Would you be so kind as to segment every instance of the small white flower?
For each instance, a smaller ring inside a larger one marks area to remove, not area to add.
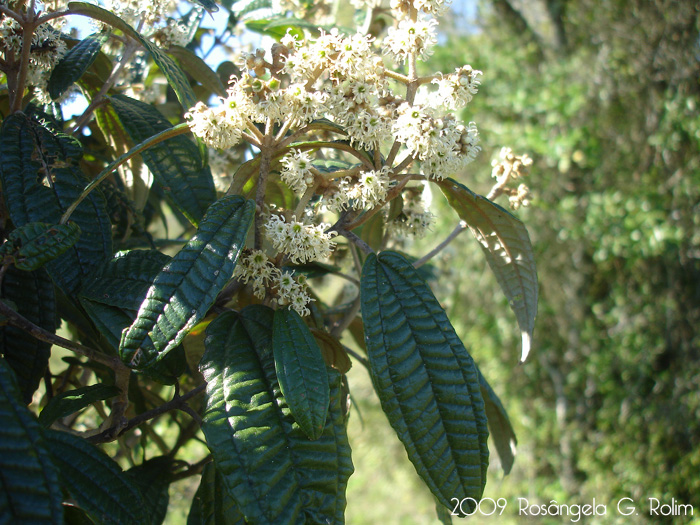
[[[313,181],[312,164],[312,156],[307,152],[299,150],[293,150],[280,160],[284,166],[280,174],[282,179],[289,188],[298,193],[302,194]]]
[[[301,264],[320,259],[327,259],[335,247],[335,243],[331,240],[338,233],[334,232],[326,232],[330,225],[323,223],[318,225],[306,224],[297,221],[295,216],[288,224],[281,216],[272,215],[265,226],[266,234],[277,251],[287,254],[292,263]]]
[[[389,28],[387,37],[385,39],[385,54],[389,54],[393,56],[398,63],[403,63],[407,58],[410,52],[416,53],[421,60],[425,60],[432,55],[434,46],[437,42],[437,21],[433,19],[419,19],[415,21],[408,19],[404,19],[399,22],[398,27],[393,28]]]

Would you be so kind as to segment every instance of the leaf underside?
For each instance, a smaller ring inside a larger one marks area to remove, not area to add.
[[[521,362],[525,360],[530,350],[537,310],[538,296],[537,276],[533,250],[528,233],[522,222],[500,206],[477,194],[452,179],[447,179],[438,182],[449,203],[467,224],[482,248],[489,264],[496,277],[514,312],[522,334],[522,343]]]
[[[204,317],[219,293],[231,278],[252,221],[255,208],[254,202],[233,195],[224,197],[210,206],[195,235],[156,276],[134,322],[122,335],[119,350],[123,361],[133,368],[144,368],[163,357],[179,344],[192,327]]]
[[[490,435],[495,446],[505,475],[509,474],[514,463],[516,446],[517,442],[516,435],[504,406],[497,395],[481,373],[477,368],[482,396],[484,400]]]
[[[475,365],[450,324],[444,311],[411,263],[398,253],[384,252],[378,256],[370,254],[364,264],[361,286],[361,307],[371,375],[383,409],[405,448],[418,473],[441,503],[448,507],[452,498],[480,498],[485,484],[488,463],[487,422]]]
[[[340,375],[330,369],[330,407],[323,434],[316,440],[311,442],[295,421],[283,396],[277,380],[273,357],[270,352],[258,353],[248,331],[236,313],[226,312],[212,322],[207,329],[206,351],[199,368],[207,382],[207,398],[202,427],[216,464],[229,494],[248,521],[263,524],[344,523],[346,482],[353,470],[341,406]]]

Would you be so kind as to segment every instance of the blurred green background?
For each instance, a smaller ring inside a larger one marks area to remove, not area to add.
[[[688,1],[497,0],[480,2],[476,11],[456,4],[459,14],[440,23],[446,34],[441,47],[424,68],[425,74],[469,64],[484,72],[481,90],[463,112],[462,119],[478,123],[484,151],[460,181],[478,193],[486,194],[492,185],[490,162],[504,145],[535,159],[528,183],[534,198],[532,206],[514,212],[527,225],[535,250],[540,286],[540,301],[532,355],[524,365],[518,365],[519,337],[515,320],[479,248],[467,231],[434,261],[446,273],[433,284],[461,338],[504,403],[519,437],[518,453],[512,473],[504,478],[494,452],[485,496],[508,498],[504,515],[471,520],[476,523],[517,523],[517,498],[524,497],[531,503],[605,503],[608,515],[594,518],[595,523],[691,522],[693,518],[648,516],[648,498],[693,505],[695,522],[700,521],[700,3]],[[351,391],[362,418],[354,411],[350,429],[356,472],[349,482],[348,523],[436,524],[433,498],[422,487],[381,413],[364,370],[357,364],[350,374]],[[419,254],[447,236],[458,220],[437,194],[440,221],[428,239],[406,250]],[[639,516],[621,517],[614,508],[622,496],[634,499]],[[567,517],[553,517],[540,522],[569,523]]]
[[[520,340],[515,319],[476,242],[465,232],[432,262],[443,272],[433,286],[460,336],[505,406],[518,435],[518,452],[512,473],[504,478],[494,450],[485,496],[508,501],[503,516],[473,517],[471,523],[520,523],[517,498],[528,498],[529,504],[585,504],[594,501],[607,505],[607,515],[580,519],[584,523],[700,523],[700,3],[694,1],[628,0],[484,0],[480,2],[455,2],[455,12],[441,21],[442,44],[422,72],[428,74],[468,64],[484,72],[481,90],[461,116],[479,126],[484,151],[459,180],[477,193],[487,194],[492,184],[490,163],[504,145],[535,160],[527,182],[533,195],[532,205],[514,212],[527,226],[534,246],[540,284],[540,301],[532,353],[525,364],[519,365]],[[380,408],[365,369],[357,363],[348,375],[354,404],[349,429],[356,471],[349,481],[347,520],[351,525],[437,523],[433,498],[421,483]],[[429,237],[404,248],[419,256],[449,234],[458,220],[439,194],[434,195],[438,223]],[[183,522],[197,479],[175,484],[171,489],[171,520]],[[647,497],[666,503],[692,504],[695,516],[650,517]],[[616,503],[623,497],[632,498],[640,514],[625,518],[616,512]],[[570,517],[531,518],[540,523],[570,523]]]

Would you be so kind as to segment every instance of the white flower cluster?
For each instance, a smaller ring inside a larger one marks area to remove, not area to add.
[[[292,150],[289,154],[285,155],[282,159],[283,168],[280,173],[281,178],[289,188],[302,195],[313,182],[314,176],[312,172],[312,156],[307,152],[299,150]]]
[[[288,305],[302,316],[310,315],[310,311],[307,305],[314,300],[309,296],[308,287],[305,276],[301,275],[295,279],[293,273],[287,271],[283,272],[271,263],[265,253],[259,250],[253,250],[250,254],[240,258],[233,276],[245,284],[252,283],[254,295],[260,299],[264,299],[268,288],[276,290],[279,305]]]
[[[338,233],[326,231],[330,225],[324,223],[317,225],[298,222],[294,216],[288,224],[283,217],[273,214],[265,225],[266,235],[272,243],[275,250],[287,254],[291,262],[296,264],[308,262],[329,257],[336,244],[332,239]]]
[[[466,65],[461,68],[457,68],[454,73],[433,80],[432,82],[438,86],[437,97],[439,101],[438,103],[450,109],[460,109],[465,107],[472,99],[477,92],[480,81],[478,77],[483,73],[481,71],[472,69],[470,65]]]
[[[348,176],[338,181],[337,188],[332,188],[324,197],[325,208],[337,213],[350,209],[360,210],[366,207],[374,207],[384,203],[391,183],[390,170],[389,165],[377,170],[361,171],[357,182]]]
[[[437,21],[431,18],[429,19],[421,18],[415,21],[408,18],[399,21],[399,26],[390,28],[384,42],[385,46],[385,54],[392,55],[398,63],[403,63],[408,57],[409,52],[417,53],[419,59],[426,61],[432,55],[434,46],[437,42]]]
[[[247,95],[234,84],[228,91],[228,97],[220,99],[221,105],[212,109],[200,102],[184,116],[189,122],[192,132],[212,148],[225,149],[235,146],[241,141],[242,135],[248,125],[248,116],[253,113],[253,107]]]
[[[516,210],[523,206],[529,206],[531,199],[530,191],[527,185],[520,183],[517,188],[512,185],[528,174],[533,161],[527,154],[519,155],[515,155],[510,148],[504,147],[499,151],[499,160],[492,161],[492,177],[497,179],[496,187],[499,188],[499,194],[504,193],[508,195],[511,208]]]
[[[105,8],[109,10],[134,27],[138,26],[142,20],[145,28],[151,28],[165,19],[168,14],[176,11],[177,3],[173,0],[106,0],[105,4]]]
[[[480,150],[478,143],[478,132],[474,123],[465,126],[451,114],[443,115],[433,108],[426,106],[411,105],[404,103],[398,108],[398,116],[394,123],[393,132],[396,140],[406,145],[410,154],[422,161],[422,171],[426,176],[439,180],[461,170],[472,161]]]
[[[46,91],[49,76],[54,67],[67,51],[66,43],[61,39],[60,32],[48,22],[37,27],[32,37],[27,83],[36,88],[36,95],[43,103],[51,100]],[[23,33],[21,26],[14,18],[4,16],[0,22],[0,50],[6,57],[9,52],[19,57],[22,49]]]

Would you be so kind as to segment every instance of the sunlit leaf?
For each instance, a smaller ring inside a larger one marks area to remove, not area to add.
[[[341,406],[340,376],[335,371],[329,371],[330,407],[323,434],[316,440],[311,442],[293,418],[279,386],[272,353],[259,354],[244,325],[235,313],[229,312],[219,316],[207,329],[207,350],[200,366],[207,383],[207,400],[202,428],[228,492],[246,519],[253,523],[343,523],[347,480],[353,470]]]
[[[254,201],[247,201],[239,196],[226,196],[210,206],[195,235],[173,258],[155,278],[133,324],[122,335],[119,351],[122,358],[130,367],[143,368],[162,358],[181,342],[190,329],[204,317],[219,293],[231,278],[252,221],[255,209]]]
[[[302,429],[311,440],[317,439],[324,430],[329,402],[329,390],[326,366],[319,346],[303,320],[295,310],[285,308],[275,311],[273,326],[273,351],[278,380],[283,394],[293,416]]]

